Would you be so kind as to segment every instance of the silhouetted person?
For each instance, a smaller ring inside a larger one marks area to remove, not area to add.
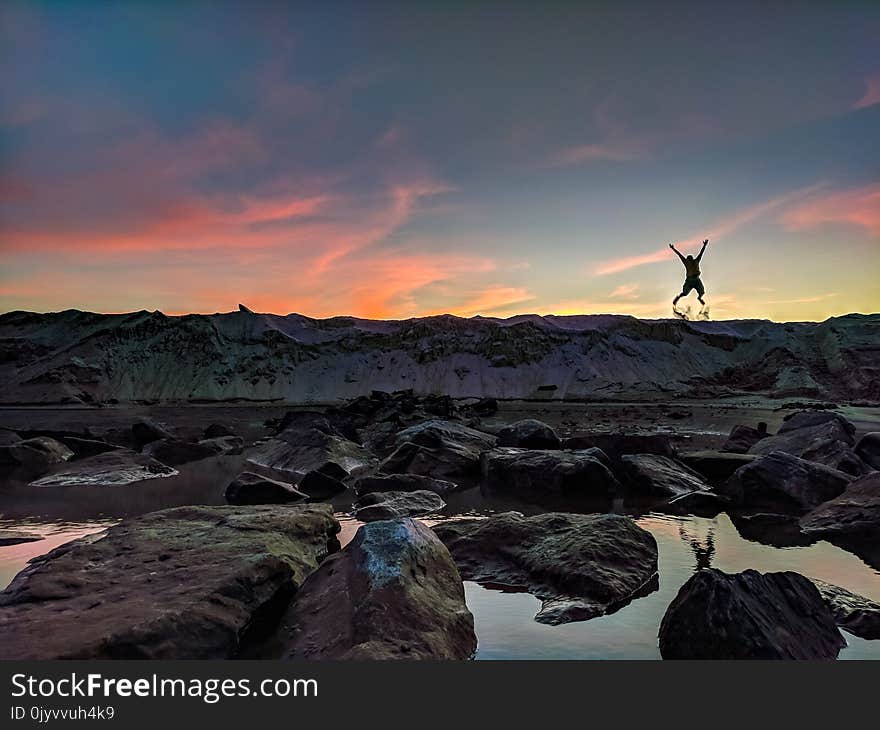
[[[695,257],[689,255],[684,257],[671,243],[669,246],[681,260],[686,270],[686,277],[681,294],[677,295],[673,301],[674,307],[680,298],[688,295],[692,289],[696,290],[701,304],[706,305],[703,296],[705,293],[705,289],[700,277],[701,273],[699,263],[709,241],[705,239],[699,254]]]

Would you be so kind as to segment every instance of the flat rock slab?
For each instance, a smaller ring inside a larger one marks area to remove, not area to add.
[[[117,449],[70,463],[46,476],[31,482],[31,486],[73,487],[78,486],[122,486],[149,479],[173,476],[178,474],[177,470],[150,457],[127,449]]]
[[[838,625],[853,634],[869,640],[880,639],[880,604],[843,588],[817,579],[811,579],[828,605]]]
[[[355,492],[360,496],[374,492],[398,492],[429,491],[442,495],[458,490],[458,485],[453,482],[415,474],[393,474],[387,475],[378,474],[358,478],[354,485]]]
[[[820,505],[800,519],[801,529],[808,534],[829,537],[871,538],[876,542],[880,533],[880,473],[875,473],[860,478],[849,483],[844,491],[834,498]]]
[[[654,537],[628,517],[610,514],[591,514],[549,513],[528,517],[515,512],[508,512],[485,519],[453,521],[435,525],[434,530],[450,550],[464,578],[485,584],[499,585],[528,591],[545,602],[537,616],[536,621],[554,624],[587,619],[616,611],[630,601],[657,589],[657,546]]]
[[[637,492],[653,496],[672,498],[699,491],[708,491],[712,488],[696,471],[670,457],[653,454],[624,455],[621,460],[632,487]]]
[[[681,588],[664,615],[659,632],[659,646],[663,659],[834,659],[846,643],[836,626],[831,612],[816,587],[804,576],[791,572],[761,574],[753,569],[735,574],[728,574],[716,569],[703,569],[694,574]]]
[[[360,527],[352,541],[340,552],[330,557],[304,583],[282,622],[281,639],[286,659],[469,659],[476,649],[473,618],[465,604],[462,580],[450,554],[431,529],[411,519],[372,522]]]
[[[606,497],[615,495],[621,490],[620,484],[607,463],[607,458],[598,448],[572,451],[523,449],[501,447],[483,453],[481,465],[484,483],[489,489],[527,499],[541,499],[549,497]]]
[[[440,496],[433,492],[423,490],[410,492],[375,492],[364,495],[357,500],[355,515],[356,519],[365,522],[397,518],[421,516],[438,512],[446,506],[445,502]]]
[[[776,506],[803,511],[807,511],[841,494],[853,479],[850,475],[827,466],[809,461],[783,452],[776,451],[755,460],[737,470],[731,478],[719,489],[736,502],[749,506]]]
[[[678,460],[707,479],[712,480],[727,479],[739,468],[754,461],[758,457],[751,454],[709,450],[699,450],[693,451],[679,452]]]
[[[208,458],[215,456],[217,452],[207,445],[175,439],[161,439],[147,444],[142,452],[169,466],[175,466]]]
[[[249,631],[282,612],[296,588],[338,544],[335,537],[340,527],[327,504],[284,507],[182,507],[156,512],[123,522],[105,532],[68,543],[32,561],[0,595],[0,659],[214,659],[235,657]]]
[[[25,543],[39,541],[45,538],[37,534],[5,529],[0,529],[0,546],[10,546]]]
[[[347,473],[375,462],[375,458],[361,446],[340,436],[313,428],[311,429],[289,429],[247,451],[247,460],[254,464],[290,474],[296,481],[310,471],[318,470],[330,463],[336,464]]]

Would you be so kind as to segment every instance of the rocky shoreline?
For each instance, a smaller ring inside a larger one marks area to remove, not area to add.
[[[253,441],[216,422],[196,433],[149,418],[101,433],[2,431],[0,470],[30,490],[62,489],[73,500],[81,489],[125,490],[134,484],[161,480],[200,460],[234,455],[244,466],[235,478],[216,487],[230,505],[177,507],[130,518],[102,533],[68,543],[32,561],[0,595],[0,658],[221,658],[277,656],[292,658],[467,659],[477,647],[473,618],[464,601],[463,579],[530,593],[543,603],[535,619],[553,626],[608,615],[656,590],[658,554],[655,539],[616,507],[631,502],[667,514],[728,512],[739,529],[768,533],[782,544],[806,544],[822,539],[838,544],[878,568],[877,539],[880,529],[880,481],[877,433],[859,435],[848,419],[828,408],[790,413],[774,433],[758,424],[738,424],[720,449],[687,450],[662,433],[588,431],[565,434],[534,418],[499,425],[491,418],[497,405],[490,398],[463,405],[448,398],[379,391],[324,410],[295,411],[267,425],[265,434]],[[846,643],[837,626],[869,639],[880,636],[880,606],[861,596],[793,573],[729,573],[703,568],[683,587],[658,628],[661,652],[665,658],[833,658]],[[465,492],[479,499],[514,498],[529,506],[528,513],[506,512],[478,518],[442,519],[446,502]],[[340,504],[364,523],[344,548],[338,542]]]

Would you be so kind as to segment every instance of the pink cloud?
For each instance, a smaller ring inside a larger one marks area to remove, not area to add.
[[[608,296],[612,298],[633,299],[638,296],[639,284],[634,283],[632,284],[626,284],[619,286],[612,291]]]
[[[880,183],[877,183],[814,197],[784,212],[781,221],[787,229],[795,231],[810,229],[825,224],[843,224],[857,226],[863,228],[873,235],[880,236]]]
[[[853,105],[852,110],[861,109],[870,107],[880,103],[880,74],[866,80],[865,85],[866,87],[864,95]]]

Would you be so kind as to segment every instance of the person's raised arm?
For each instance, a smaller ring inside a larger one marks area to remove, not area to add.
[[[672,249],[681,260],[684,261],[684,256],[675,248],[674,244],[670,243],[669,245],[670,249]]]
[[[698,262],[700,261],[709,241],[707,238],[703,243],[702,246],[700,253],[697,255],[696,259]]]

